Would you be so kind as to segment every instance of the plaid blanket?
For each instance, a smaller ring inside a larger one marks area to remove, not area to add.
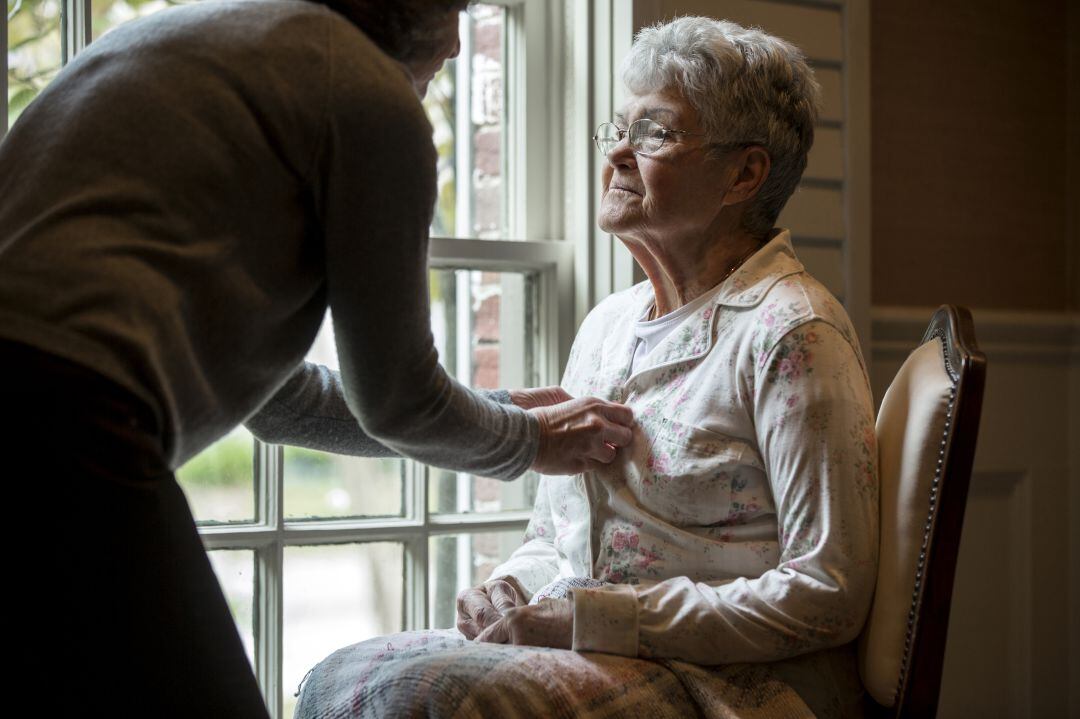
[[[861,692],[849,648],[776,663],[703,667],[675,661],[652,661],[601,654],[470,642],[454,630],[401,633],[358,643],[335,652],[314,668],[306,680],[294,715],[296,719],[337,719],[365,717],[436,717],[449,719],[539,717],[596,719],[631,715],[649,717],[738,719],[861,716]]]

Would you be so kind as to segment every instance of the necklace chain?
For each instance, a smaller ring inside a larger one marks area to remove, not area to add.
[[[760,249],[760,245],[753,247],[745,254],[733,264],[714,286],[718,286],[725,281],[755,253]],[[649,321],[656,319],[656,312],[657,310],[655,300],[649,314]]]
[[[718,285],[726,280],[760,248],[759,246],[753,247],[737,261],[731,267],[725,274],[717,284]]]

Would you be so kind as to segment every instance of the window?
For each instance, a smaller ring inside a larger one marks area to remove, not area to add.
[[[535,476],[507,484],[394,459],[343,458],[301,449],[262,445],[240,427],[177,471],[273,717],[291,716],[295,690],[309,668],[333,650],[370,637],[403,629],[453,626],[455,593],[481,580],[520,543],[536,489]],[[561,235],[561,154],[560,93],[549,63],[558,53],[561,4],[534,0],[501,0],[473,6],[461,16],[462,52],[435,77],[425,101],[439,152],[439,199],[432,230],[430,281],[433,331],[444,366],[463,383],[480,388],[532,386],[557,382],[572,332],[571,246],[553,239]],[[0,129],[4,132],[63,65],[85,46],[122,22],[191,0],[8,0],[3,53],[7,83]],[[331,323],[327,320],[308,358],[335,366]]]

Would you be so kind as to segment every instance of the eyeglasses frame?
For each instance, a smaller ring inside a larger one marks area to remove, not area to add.
[[[616,129],[617,133],[616,145],[622,141],[624,137],[629,138],[630,130],[634,125],[643,122],[650,122],[660,127],[663,132],[663,136],[660,147],[650,152],[645,152],[635,148],[631,145],[631,150],[636,154],[647,156],[654,154],[663,148],[669,134],[679,134],[683,135],[705,137],[705,133],[694,133],[689,131],[673,129],[653,119],[643,117],[629,124],[625,130],[613,122],[603,122],[597,128],[592,138],[598,150],[606,158],[610,152],[604,152],[600,145],[600,130],[606,125],[610,125]]]

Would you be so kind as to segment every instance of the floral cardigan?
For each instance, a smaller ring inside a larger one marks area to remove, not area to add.
[[[531,595],[555,579],[582,576],[615,583],[599,589],[574,589],[574,649],[659,658],[677,658],[701,664],[775,660],[848,642],[858,634],[868,610],[876,575],[878,536],[877,456],[871,391],[855,334],[843,308],[820,283],[807,274],[793,252],[788,231],[780,231],[727,280],[716,299],[686,318],[647,358],[639,372],[629,373],[636,340],[632,327],[655,299],[647,282],[606,298],[584,320],[572,350],[562,386],[574,396],[592,395],[628,404],[635,412],[634,440],[609,466],[580,475],[542,477],[525,542],[491,577],[512,576]]]

